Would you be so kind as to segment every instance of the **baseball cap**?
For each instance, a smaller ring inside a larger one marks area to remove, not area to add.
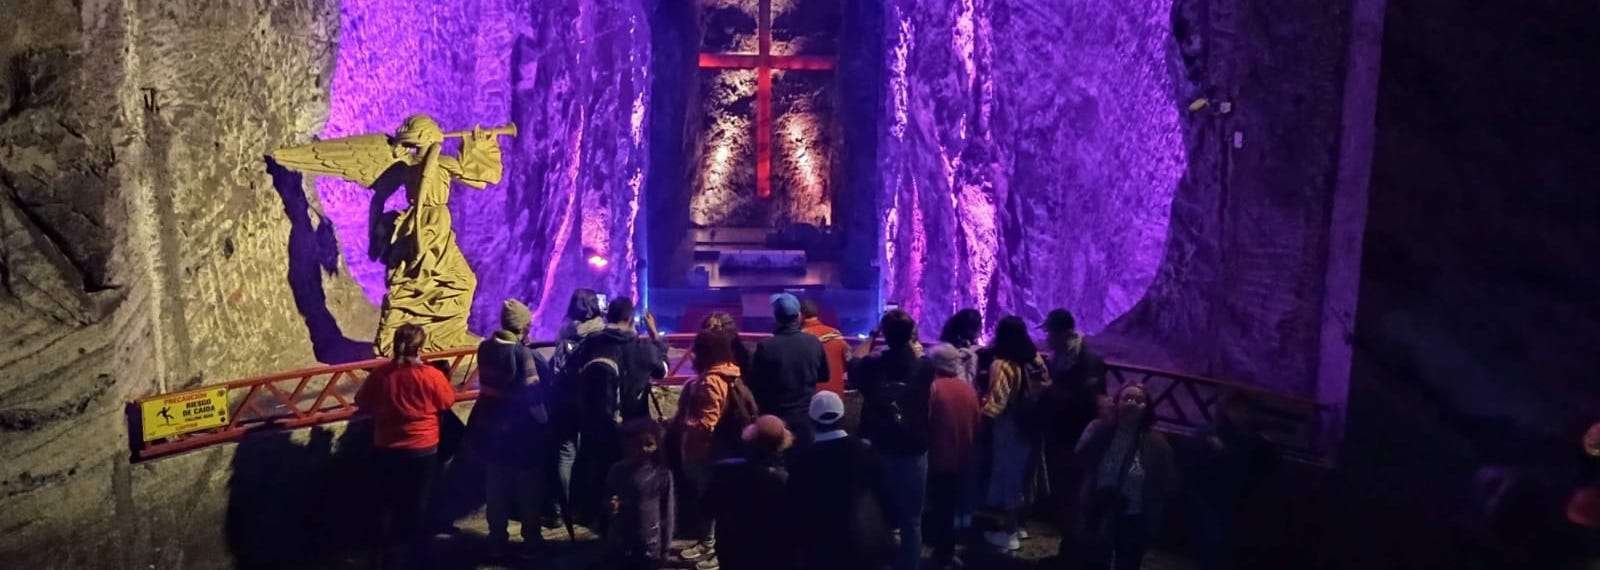
[[[842,419],[845,413],[845,407],[839,395],[831,391],[824,390],[817,393],[812,397],[809,407],[809,417],[816,422],[823,424],[832,424]]]

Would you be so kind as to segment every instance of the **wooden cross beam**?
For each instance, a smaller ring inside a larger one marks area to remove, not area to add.
[[[701,69],[755,69],[757,78],[756,131],[756,181],[758,198],[770,198],[772,192],[771,182],[772,104],[772,83],[771,74],[773,69],[813,71],[833,70],[835,66],[835,58],[828,56],[803,55],[789,56],[771,56],[771,0],[758,0],[758,54],[720,53],[700,53],[698,61]]]

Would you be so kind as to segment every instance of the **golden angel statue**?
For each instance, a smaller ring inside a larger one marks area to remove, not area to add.
[[[393,332],[403,324],[418,324],[429,332],[425,351],[473,345],[478,340],[466,330],[477,278],[457,245],[448,204],[452,179],[478,189],[500,182],[503,168],[497,135],[516,136],[516,125],[445,133],[431,117],[419,114],[408,117],[394,135],[370,134],[327,140],[276,150],[271,156],[281,167],[305,173],[338,176],[376,190],[372,205],[372,256],[385,264],[387,292],[384,299],[375,344],[379,354],[389,355]],[[396,215],[383,213],[383,203],[390,193],[404,185],[409,207]],[[445,138],[460,137],[464,139],[458,158],[441,154]]]

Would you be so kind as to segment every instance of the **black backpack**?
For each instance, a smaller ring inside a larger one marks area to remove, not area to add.
[[[622,395],[620,387],[624,372],[623,365],[619,360],[611,356],[596,356],[583,364],[576,372],[575,377],[577,386],[582,394],[580,414],[584,415],[588,421],[600,421],[604,418],[616,424],[622,422]]]
[[[1051,390],[1052,380],[1047,367],[1037,360],[1022,364],[1023,379],[1009,406],[1016,408],[1017,417],[1028,432],[1040,436],[1049,425],[1056,412],[1050,404],[1051,400],[1047,395]]]
[[[929,386],[917,384],[927,362],[919,358],[911,366],[897,370],[889,370],[887,361],[878,361],[880,381],[865,395],[874,417],[874,437],[917,439],[916,434],[926,430],[928,407],[927,399]],[[884,444],[888,442],[874,442]]]

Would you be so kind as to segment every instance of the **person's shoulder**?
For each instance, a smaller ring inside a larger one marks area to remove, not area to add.
[[[413,373],[421,377],[442,382],[448,385],[450,380],[448,376],[444,372],[433,366],[429,365],[417,366]]]

